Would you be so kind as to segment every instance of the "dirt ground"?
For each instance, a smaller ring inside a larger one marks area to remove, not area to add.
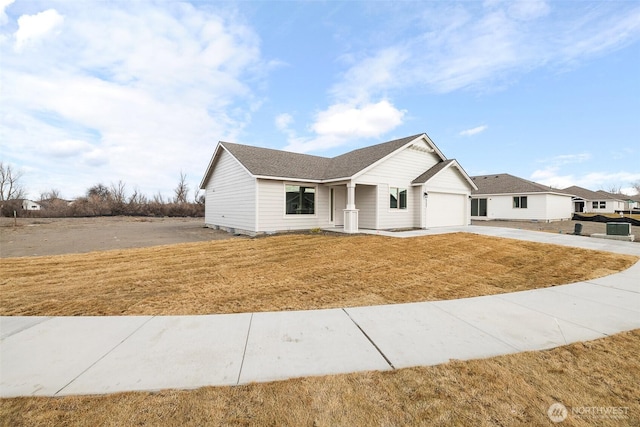
[[[204,227],[204,218],[164,218],[142,217],[98,217],[96,218],[18,218],[16,224],[12,218],[0,218],[0,258],[31,256],[42,256],[144,247],[192,242],[239,238],[223,231],[215,230]],[[473,221],[473,225],[504,227],[569,234],[574,232],[575,223],[583,224],[582,234],[586,236],[595,233],[605,233],[607,224],[581,221],[565,221],[552,223],[504,221]],[[640,227],[632,226],[632,234],[636,235],[636,241],[640,243]]]
[[[44,256],[142,247],[235,238],[234,236],[222,231],[204,228],[204,218],[163,218],[141,217],[97,217],[95,218],[18,218],[15,226],[13,218],[0,218],[0,257]]]

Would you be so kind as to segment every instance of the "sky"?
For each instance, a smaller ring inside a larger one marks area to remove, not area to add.
[[[0,161],[23,173],[21,181],[31,199],[54,188],[69,199],[84,195],[92,185],[124,182],[128,191],[170,197],[184,172],[193,198],[219,140],[332,157],[354,149],[425,132],[448,158],[456,158],[469,175],[507,173],[557,188],[577,185],[593,190],[619,188],[633,195],[630,184],[640,181],[640,0],[632,1],[352,1],[240,1],[236,2],[0,0]]]

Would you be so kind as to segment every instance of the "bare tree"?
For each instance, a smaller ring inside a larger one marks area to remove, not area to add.
[[[180,175],[180,180],[177,187],[174,190],[175,195],[174,202],[180,204],[187,203],[187,199],[189,190],[188,185],[186,182],[186,175],[181,170]]]
[[[120,180],[117,184],[112,183],[109,191],[110,195],[110,202],[112,213],[117,214],[123,214],[125,211],[126,196],[125,183]]]
[[[631,184],[632,188],[634,188],[637,194],[640,195],[640,181],[637,181]]]
[[[194,198],[194,202],[195,204],[204,206],[206,199],[206,194],[205,192],[201,192],[197,191],[199,192],[195,192]]]
[[[110,197],[110,190],[103,184],[99,183],[91,187],[87,190],[87,198],[96,198],[102,201],[107,201]]]
[[[608,193],[613,194],[620,194],[622,193],[620,185],[613,185],[608,189],[610,190],[606,190]]]
[[[58,199],[60,199],[60,194],[61,194],[60,190],[53,188],[48,191],[42,192],[40,195],[40,200],[41,202],[52,201]]]
[[[20,182],[19,182],[23,174],[19,171],[15,171],[11,165],[0,161],[0,201],[24,198],[26,193]]]

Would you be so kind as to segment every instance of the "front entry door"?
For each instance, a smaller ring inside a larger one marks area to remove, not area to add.
[[[335,226],[344,226],[344,209],[346,209],[346,187],[342,186],[337,186],[339,187],[334,187],[333,197],[334,197],[333,203],[334,211],[333,213],[334,223]]]

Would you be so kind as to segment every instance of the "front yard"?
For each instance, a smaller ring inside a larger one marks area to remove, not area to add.
[[[332,308],[461,298],[525,290],[575,282],[603,276],[628,268],[636,261],[635,257],[462,233],[401,239],[378,236],[284,235],[253,239],[238,239],[43,257],[0,259],[1,315],[183,315]]]

